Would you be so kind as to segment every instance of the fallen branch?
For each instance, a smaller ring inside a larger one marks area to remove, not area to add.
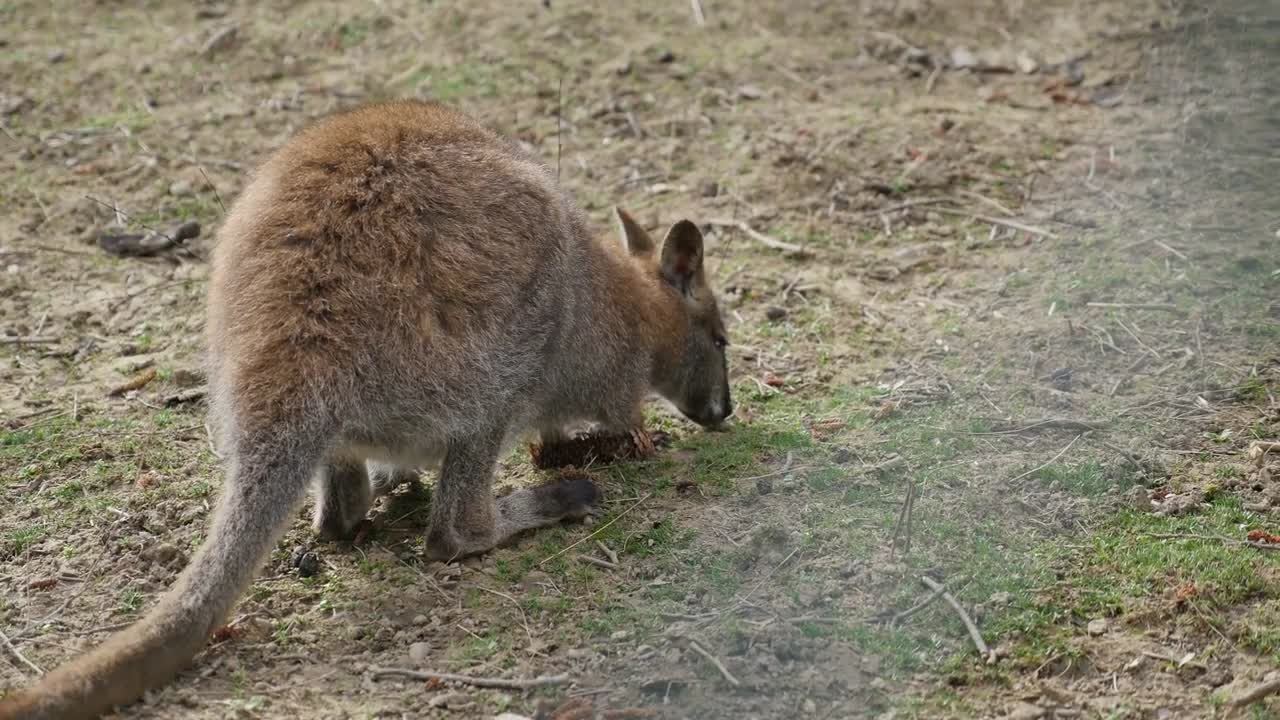
[[[40,667],[36,665],[23,655],[3,632],[0,632],[0,641],[11,654],[23,664],[32,670],[38,675],[43,675],[44,671]]]
[[[740,681],[727,669],[721,661],[706,649],[694,638],[688,638],[690,647],[699,654],[711,663],[732,686],[737,687],[741,685]]]
[[[1233,712],[1280,692],[1280,677],[1276,677],[1247,690],[1237,697],[1230,700],[1228,704]]]
[[[1003,226],[1042,236],[1051,239],[1058,239],[1057,235],[1042,228],[1012,220],[974,213],[969,211],[945,207],[939,207],[934,209],[940,213],[966,217],[990,224]]]
[[[427,671],[418,671],[402,668],[387,668],[376,667],[369,669],[375,681],[387,677],[400,677],[415,680],[426,681],[453,682],[482,688],[520,690],[527,690],[542,687],[570,684],[571,678],[566,674],[520,679],[469,676],[465,675]]]
[[[44,344],[50,344],[58,342],[59,338],[51,336],[0,336],[0,345]]]
[[[760,243],[772,249],[780,250],[793,257],[803,257],[811,253],[799,245],[779,240],[757,231],[741,220],[707,220],[710,225],[735,228]]]
[[[705,14],[700,0],[691,0],[691,5],[695,23],[699,26],[704,26],[706,23]]]
[[[978,629],[968,614],[954,597],[938,582],[927,576],[921,576],[921,582],[937,593],[950,605],[965,626],[975,646],[988,664],[994,664],[997,659],[995,653],[987,646]]]

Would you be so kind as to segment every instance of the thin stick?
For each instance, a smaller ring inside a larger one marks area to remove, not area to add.
[[[930,577],[922,576],[920,581],[928,587],[938,593],[952,608],[965,626],[975,646],[979,652],[986,660],[987,664],[994,664],[997,658],[984,641],[978,629],[968,614],[959,603],[945,588]]]
[[[653,492],[649,492],[623,511],[602,525],[589,535],[577,541],[539,562],[539,567],[567,552],[573,549],[584,542],[593,539],[619,519],[632,511],[651,496]]]
[[[17,649],[3,632],[0,632],[0,644],[2,644],[9,650],[12,655],[38,675],[43,675],[44,671],[40,667],[36,665],[27,658]]]
[[[1058,239],[1057,235],[1045,229],[1008,219],[1004,219],[975,213],[965,210],[943,207],[939,207],[934,209],[940,213],[958,216],[970,217],[976,220],[990,224],[1003,226],[1042,236],[1051,239]]]
[[[877,208],[842,214],[857,216],[863,216],[876,215],[894,212],[919,206],[932,205],[949,202],[949,198],[922,198],[920,199],[910,200],[883,208]]]
[[[213,192],[223,214],[225,215],[227,211],[222,199],[216,187],[210,179],[202,166],[200,166],[199,170],[208,185]]]
[[[595,543],[597,546],[608,558],[615,565],[619,563],[619,558],[618,554],[601,541],[597,540]]]
[[[707,224],[718,226],[735,228],[769,248],[783,251],[796,256],[807,255],[808,251],[801,246],[774,238],[757,231],[742,221],[717,219],[719,220],[709,220]]]
[[[728,682],[735,687],[739,687],[741,683],[724,665],[721,661],[706,649],[695,639],[689,637],[689,644],[692,649],[711,663],[712,663],[725,679]]]
[[[695,22],[699,26],[705,26],[706,23],[705,14],[700,0],[691,0],[692,10]]]
[[[84,197],[106,208],[111,210],[119,216],[130,222],[134,223],[146,230],[153,232],[166,239],[172,244],[177,244],[171,236],[133,217],[113,204],[110,204],[91,195],[86,194]]]
[[[1039,471],[1047,467],[1055,462],[1074,446],[1074,444],[1088,433],[1086,432],[1077,435],[1058,453],[1048,461],[1034,468],[1011,479],[1008,483],[1014,483]]]
[[[1159,539],[1194,540],[1203,540],[1220,542],[1226,544],[1244,546],[1266,551],[1280,551],[1280,544],[1267,543],[1249,540],[1241,540],[1219,535],[1193,534],[1163,533],[1148,533],[1148,537]]]
[[[609,570],[616,570],[618,565],[610,561],[583,554],[576,554],[576,559],[581,562],[603,568]]]
[[[1280,692],[1280,678],[1276,678],[1253,687],[1246,691],[1239,696],[1232,699],[1229,703],[1234,711],[1246,706],[1264,699],[1276,693]]]
[[[981,194],[967,189],[958,189],[957,193],[965,196],[983,203],[1008,216],[1016,216],[1015,212],[997,201]]]
[[[1112,302],[1088,302],[1086,307],[1120,309],[1170,310],[1168,311],[1176,310],[1177,306],[1173,304],[1163,303],[1134,303]]]
[[[924,599],[907,609],[894,614],[887,625],[892,628],[899,622],[922,610],[931,604],[942,595],[942,590],[934,590]]]
[[[50,344],[58,342],[60,338],[52,336],[4,336],[0,338],[0,345],[44,344]]]
[[[470,676],[457,674],[428,671],[417,671],[403,668],[375,667],[370,669],[374,680],[386,677],[399,677],[423,681],[436,680],[442,682],[453,682],[483,688],[517,690],[526,690],[543,687],[569,684],[572,680],[568,674],[541,676],[525,679],[512,679]]]

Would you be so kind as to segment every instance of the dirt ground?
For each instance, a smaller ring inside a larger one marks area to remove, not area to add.
[[[119,717],[248,718],[590,717],[1219,718],[1269,679],[1280,651],[1279,460],[1249,450],[1280,437],[1280,205],[1279,14],[1266,0],[1209,3],[934,0],[625,2],[79,3],[0,2],[0,450],[0,692],[23,685],[140,616],[170,584],[202,537],[222,478],[204,423],[201,351],[206,261],[220,220],[255,165],[313,118],[379,98],[420,95],[456,104],[536,149],[611,242],[610,207],[621,204],[654,230],[685,216],[706,227],[713,280],[726,307],[737,415],[730,432],[706,434],[654,407],[650,420],[673,440],[654,459],[588,468],[606,487],[608,512],[591,522],[542,531],[484,557],[446,566],[423,559],[430,476],[382,500],[356,543],[317,543],[303,511],[233,616],[187,672]],[[565,682],[525,692],[410,679],[384,668],[508,678],[565,675]],[[172,232],[194,220],[200,235],[140,257],[109,254],[100,238]],[[501,465],[500,487],[541,478],[521,450]],[[1238,707],[1245,717],[1280,717],[1280,701],[1257,698]],[[960,607],[990,648],[981,658],[955,608]],[[942,600],[922,580],[945,584]]]

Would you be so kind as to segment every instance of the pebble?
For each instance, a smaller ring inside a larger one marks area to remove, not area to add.
[[[1026,703],[1020,703],[1011,710],[1007,716],[1011,720],[1036,720],[1044,716],[1045,710],[1037,705]]]
[[[817,710],[817,704],[811,699],[806,699],[803,701],[802,708],[804,713],[810,715],[815,714]]]
[[[194,192],[194,188],[188,181],[180,179],[170,184],[168,188],[168,192],[171,196],[180,197],[191,196]]]
[[[1097,618],[1090,621],[1087,625],[1087,631],[1090,636],[1100,636],[1106,633],[1108,629],[1108,621],[1104,618]]]
[[[619,630],[612,633],[609,639],[614,642],[626,640],[630,636],[630,632],[626,630]]]
[[[409,645],[408,654],[411,661],[419,665],[426,665],[431,657],[431,645],[425,642],[416,642]]]

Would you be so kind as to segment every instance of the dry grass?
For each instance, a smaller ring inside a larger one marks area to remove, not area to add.
[[[732,433],[704,435],[655,410],[653,424],[674,434],[675,446],[651,459],[593,469],[609,486],[611,525],[543,531],[485,558],[447,567],[421,560],[425,492],[406,486],[377,508],[372,533],[354,545],[315,546],[302,515],[229,625],[183,678],[134,711],[140,717],[478,715],[563,701],[553,690],[452,689],[371,677],[376,666],[510,678],[565,674],[600,705],[705,717],[866,716],[888,709],[923,717],[996,715],[1055,678],[1058,706],[1110,713],[1134,695],[1133,713],[1164,706],[1203,709],[1225,666],[1245,683],[1275,650],[1275,561],[1248,547],[1184,546],[1171,556],[1151,533],[1234,533],[1267,525],[1270,487],[1236,458],[1252,437],[1276,437],[1274,218],[1264,212],[1274,161],[1220,142],[1222,121],[1247,145],[1263,148],[1270,129],[1243,99],[1267,96],[1262,87],[1218,82],[1188,88],[1210,50],[1194,44],[1210,23],[1151,4],[955,2],[756,3],[703,0],[704,26],[687,3],[482,2],[206,6],[0,3],[3,137],[15,150],[0,156],[0,334],[50,340],[0,345],[0,628],[13,646],[0,651],[0,687],[18,686],[143,612],[198,544],[220,479],[206,436],[197,388],[208,238],[254,164],[314,117],[367,100],[415,93],[454,102],[537,148],[604,233],[615,202],[653,228],[681,217],[714,221],[708,250],[729,317],[739,421]],[[206,225],[201,239],[152,259],[107,257],[92,242],[110,224],[164,230],[192,218]],[[1215,501],[1211,508],[1173,519],[1113,512],[1134,485]],[[944,581],[1003,659],[994,669],[978,664],[950,607],[925,600],[922,574]],[[1039,61],[1034,75],[936,69],[959,45],[1015,65],[1021,53]],[[1195,656],[1207,670],[1188,675],[1146,666],[1123,686],[1110,674],[1141,650]],[[526,483],[540,473],[518,452],[502,468],[503,483]],[[290,560],[299,544],[319,554],[320,574],[299,579]],[[1096,615],[1124,621],[1102,640],[1084,628]],[[1230,52],[1214,56],[1224,77],[1244,78]],[[1189,582],[1203,591],[1180,606],[1164,602]],[[1059,83],[1085,51],[1081,86]]]

